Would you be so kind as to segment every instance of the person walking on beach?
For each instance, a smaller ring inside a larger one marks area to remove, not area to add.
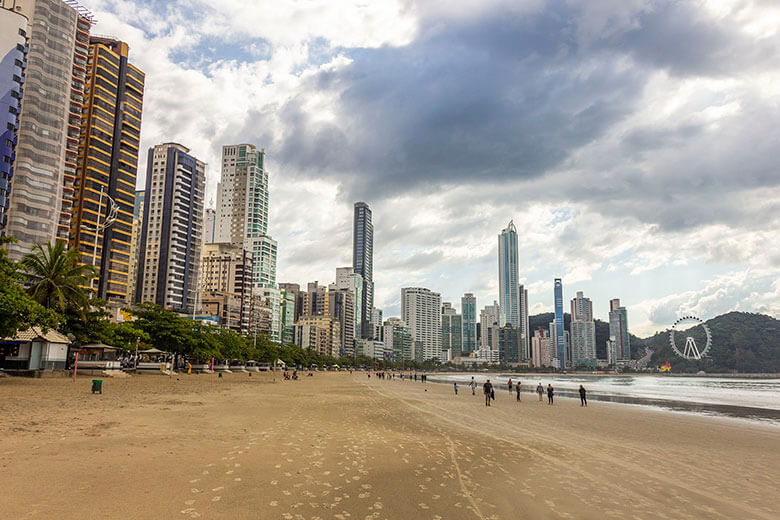
[[[470,386],[472,390],[472,395],[475,395],[476,383],[474,377],[472,376],[470,384]]]
[[[456,381],[454,384],[454,389],[455,395],[458,395],[458,386]]]
[[[515,385],[516,393],[516,399],[519,403],[520,402],[521,382],[520,383],[519,379]]]
[[[513,383],[511,377],[508,382],[508,388],[510,395],[512,391],[512,389]]]
[[[539,382],[537,387],[536,390],[540,403],[543,399],[544,389],[541,382]]]
[[[550,383],[547,387],[548,405],[553,405],[554,389]]]
[[[583,406],[587,407],[586,390],[583,386],[582,383],[579,388],[579,393],[581,401],[581,406]]]
[[[486,406],[491,406],[491,400],[493,397],[493,387],[489,379],[483,384],[483,390],[485,397],[485,402]]]

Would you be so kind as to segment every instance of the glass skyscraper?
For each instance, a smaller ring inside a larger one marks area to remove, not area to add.
[[[476,350],[476,326],[477,322],[476,313],[476,297],[471,293],[465,293],[461,300],[462,318],[462,325],[463,329],[462,334],[462,349],[463,353],[470,353]]]
[[[374,305],[373,262],[373,236],[372,213],[368,205],[363,202],[357,202],[354,206],[353,239],[353,271],[363,277],[363,286],[361,308],[361,338],[371,339],[373,335],[373,328],[371,322],[371,311]]]
[[[566,352],[566,343],[564,333],[563,298],[562,280],[559,278],[554,279],[554,301],[555,323],[554,347],[557,358],[559,361],[559,368],[563,369],[566,368],[567,353]]]
[[[510,324],[515,328],[520,327],[520,302],[518,276],[518,245],[517,232],[512,220],[498,237],[499,271],[499,296],[500,314],[498,323],[500,327]]]

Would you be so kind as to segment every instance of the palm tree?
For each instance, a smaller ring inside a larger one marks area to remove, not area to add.
[[[62,314],[68,308],[74,308],[83,313],[89,306],[89,299],[87,287],[90,280],[96,276],[94,266],[79,264],[80,254],[77,249],[66,249],[64,242],[58,241],[53,244],[49,243],[44,245],[36,244],[31,252],[22,259],[21,264],[26,280],[25,285],[32,298],[45,307],[50,309],[54,308]]]

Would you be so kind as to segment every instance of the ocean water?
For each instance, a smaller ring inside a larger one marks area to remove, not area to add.
[[[480,386],[487,378],[500,390],[506,391],[509,377],[515,382],[520,379],[523,392],[534,392],[539,381],[546,387],[548,383],[552,384],[558,397],[579,398],[578,391],[580,383],[586,388],[589,401],[610,401],[630,404],[660,407],[682,411],[769,421],[780,425],[780,379],[747,379],[708,377],[657,376],[535,375],[493,374],[438,374],[429,376],[429,381],[451,384],[456,381],[464,386],[469,383],[472,375]]]

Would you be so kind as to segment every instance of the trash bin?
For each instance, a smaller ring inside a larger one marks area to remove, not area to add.
[[[102,384],[103,380],[92,380],[92,393],[98,393],[102,395]]]

